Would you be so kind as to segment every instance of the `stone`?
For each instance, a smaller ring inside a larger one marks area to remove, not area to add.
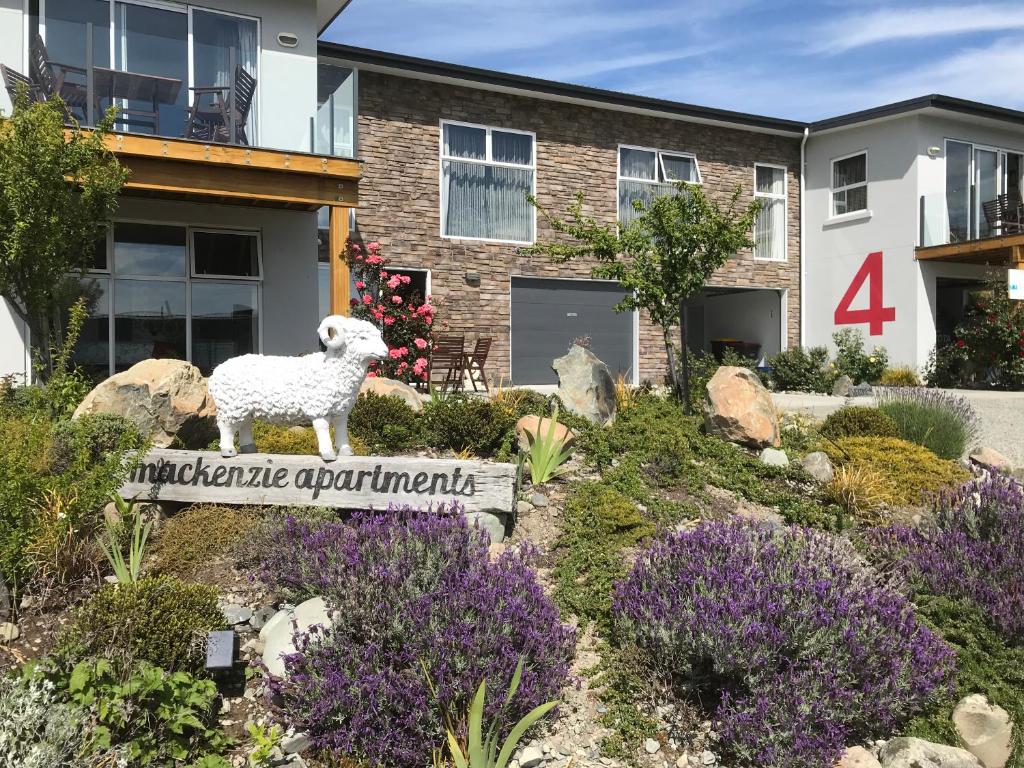
[[[880,750],[879,759],[883,768],[983,768],[981,762],[972,754],[966,750],[946,745],[935,744],[915,737],[899,737],[891,740]]]
[[[548,504],[548,500],[547,496],[539,492],[531,493],[530,502],[534,508],[545,508]]]
[[[801,461],[801,465],[804,471],[818,482],[824,484],[832,480],[834,476],[834,468],[828,454],[822,451],[817,451],[807,454]]]
[[[987,468],[1001,471],[1010,472],[1014,469],[1011,460],[1001,453],[989,447],[981,446],[970,453],[970,461],[977,465]]]
[[[836,397],[847,397],[854,384],[851,378],[847,375],[840,375],[835,381],[833,386],[832,395]]]
[[[533,745],[529,745],[524,748],[520,754],[519,761],[521,768],[535,768],[543,763],[545,759],[544,754],[540,747]]]
[[[847,396],[852,398],[859,397],[870,397],[873,393],[873,389],[869,383],[862,382],[854,386],[849,389]]]
[[[280,746],[284,754],[296,754],[304,751],[311,746],[311,738],[309,734],[300,732],[281,740]]]
[[[503,542],[505,538],[506,526],[504,519],[495,514],[488,512],[466,512],[465,516],[470,527],[477,525],[487,534],[490,540],[491,544],[497,544]]]
[[[174,441],[186,448],[204,448],[217,434],[215,420],[216,408],[208,391],[206,382],[198,368],[185,361],[168,359],[147,359],[126,370],[106,379],[89,392],[73,414],[75,418],[88,414],[107,413],[121,415],[136,424],[142,434],[151,438],[155,447],[167,447]]]
[[[245,623],[249,621],[253,614],[252,609],[238,604],[230,603],[220,605],[223,614],[228,625],[233,626]]]
[[[517,421],[515,428],[519,446],[522,451],[529,451],[529,441],[526,433],[546,438],[551,428],[553,419],[530,414],[522,417]],[[567,443],[575,439],[575,432],[559,422],[554,421],[554,438],[561,443]]]
[[[952,718],[956,730],[967,750],[974,754],[986,768],[1004,768],[1008,763],[1011,753],[1013,724],[1006,710],[989,702],[985,696],[980,694],[965,696],[955,707]]]
[[[307,631],[315,625],[329,628],[331,621],[324,599],[317,597],[303,602],[290,611],[279,611],[261,630],[260,637],[265,643],[262,658],[269,674],[279,677],[285,676],[286,672],[282,656],[295,652],[294,633]]]
[[[387,396],[398,397],[407,403],[413,411],[419,413],[423,411],[423,401],[416,389],[406,383],[383,377],[376,376],[366,378],[360,387],[359,394],[371,392],[381,396]]]
[[[760,461],[767,466],[784,467],[789,466],[789,459],[787,454],[782,450],[774,448],[764,448],[760,454]]]
[[[742,444],[753,448],[776,447],[780,446],[780,431],[778,415],[770,394],[755,374],[747,368],[727,366],[721,366],[707,384],[704,408],[706,430],[711,434],[730,442]]]
[[[713,765],[716,761],[716,757],[712,751],[708,750],[704,750],[701,755],[700,761],[704,766]]]
[[[644,748],[646,753],[651,755],[655,754],[660,751],[661,745],[658,741],[652,738],[647,738],[644,743]]]
[[[675,763],[675,768],[688,768],[689,762],[689,758],[688,754],[684,751],[677,759]]]
[[[249,620],[249,624],[253,629],[258,631],[263,629],[263,628],[269,620],[277,611],[273,606],[263,606],[255,610]]]
[[[9,643],[18,639],[21,634],[19,627],[15,624],[10,622],[0,623],[0,643]]]
[[[558,375],[559,383],[557,394],[563,404],[573,413],[587,419],[593,423],[603,425],[608,423],[614,418],[616,410],[615,384],[607,365],[588,349],[574,344],[565,356],[555,359],[552,366]]]
[[[862,746],[857,745],[846,749],[840,759],[836,764],[836,768],[880,768],[881,766],[877,758],[868,750]]]

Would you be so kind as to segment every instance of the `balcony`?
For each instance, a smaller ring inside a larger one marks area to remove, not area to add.
[[[974,186],[967,188],[965,195],[940,193],[921,195],[919,206],[920,233],[915,258],[922,261],[938,261],[1024,268],[1024,209],[1015,196],[993,194],[990,200],[981,201]]]

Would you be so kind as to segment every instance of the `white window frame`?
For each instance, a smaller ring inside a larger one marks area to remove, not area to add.
[[[782,257],[777,258],[758,256],[756,241],[753,249],[754,259],[758,261],[781,263],[788,261],[788,166],[770,163],[754,162],[754,199],[782,200],[784,204],[783,220]],[[783,171],[783,193],[767,193],[759,192],[757,188],[757,168],[769,168]],[[755,235],[756,233],[756,218],[755,220]]]
[[[439,234],[442,239],[456,241],[468,241],[523,245],[531,245],[536,241],[537,223],[536,207],[531,206],[533,218],[533,238],[525,241],[480,237],[445,235],[445,220],[444,211],[440,208],[445,183],[444,168],[444,161],[465,162],[494,167],[502,167],[532,171],[531,194],[536,195],[537,181],[537,143],[536,132],[453,120],[441,119],[439,123],[439,166]],[[481,159],[449,156],[444,153],[444,125],[483,129],[485,133],[485,159]],[[531,136],[531,165],[492,161],[492,131]]]
[[[616,180],[615,207],[617,220],[621,221],[619,206],[619,201],[621,193],[621,182],[626,181],[653,185],[670,184],[675,182],[669,181],[662,181],[624,176],[621,167],[622,150],[627,149],[655,153],[655,173],[663,178],[666,176],[663,161],[663,155],[688,158],[693,160],[697,181],[682,180],[684,184],[700,186],[704,183],[698,159],[695,153],[682,151],[663,150],[651,147],[627,144],[618,144],[616,150]]]
[[[844,219],[850,217],[855,218],[870,215],[870,205],[868,185],[869,181],[869,158],[867,149],[863,149],[840,156],[831,159],[829,172],[830,192],[830,219]],[[865,181],[838,187],[832,186],[835,179],[834,165],[838,162],[860,156],[864,155]],[[846,192],[851,189],[855,189],[861,187],[865,187],[865,204],[864,208],[837,213],[836,208],[836,194],[840,192]]]

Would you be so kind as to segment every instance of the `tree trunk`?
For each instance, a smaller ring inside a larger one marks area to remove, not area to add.
[[[663,339],[667,353],[669,376],[669,386],[674,396],[678,397],[680,392],[679,380],[676,366],[675,353],[670,334],[668,329],[663,329]]]

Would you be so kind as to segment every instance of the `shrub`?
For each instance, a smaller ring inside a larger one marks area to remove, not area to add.
[[[810,415],[797,411],[780,413],[780,437],[783,449],[789,453],[803,455],[820,449],[821,425]]]
[[[872,522],[879,522],[873,513],[884,503],[886,495],[886,481],[874,468],[846,465],[836,469],[832,478],[824,487],[825,495],[842,509],[847,516],[854,516]]]
[[[502,407],[489,400],[461,395],[433,398],[424,408],[424,426],[427,443],[433,447],[460,452],[468,450],[479,456],[491,456],[505,444],[510,445],[514,437],[513,430],[517,417]]]
[[[53,427],[52,438],[53,442],[50,457],[51,472],[63,473],[84,457],[88,462],[101,462],[106,455],[141,448],[144,441],[134,423],[121,416],[113,414],[90,414],[59,422]]]
[[[828,350],[823,347],[815,347],[806,350],[800,347],[793,347],[770,357],[768,363],[772,370],[771,377],[776,389],[787,391],[829,392],[835,377],[828,369]]]
[[[85,749],[91,735],[81,726],[86,713],[62,701],[53,683],[42,679],[21,680],[0,676],[0,765],[4,768],[85,768],[89,764],[79,756]]]
[[[822,426],[821,434],[834,440],[845,437],[900,437],[899,429],[892,417],[876,408],[860,406],[847,406],[839,409],[828,416]]]
[[[557,395],[546,396],[536,391],[524,388],[496,388],[492,390],[491,397],[492,402],[519,418],[526,415],[532,415],[549,416],[558,401]]]
[[[968,472],[955,463],[938,457],[928,449],[897,438],[867,437],[853,437],[839,439],[835,445],[826,445],[826,450],[834,462],[873,470],[884,479],[884,502],[899,506],[911,506],[923,503],[924,497],[948,486],[962,482],[969,476]]]
[[[919,387],[922,383],[918,373],[912,368],[907,366],[888,367],[883,373],[879,381],[880,386],[895,387]]]
[[[922,592],[951,598],[970,600],[983,609],[993,624],[1010,639],[1018,642],[1024,639],[1024,489],[1010,476],[995,474],[986,479],[973,481],[939,495],[934,503],[934,526],[921,528],[894,527],[874,530],[868,534],[873,556],[888,566],[902,569]]]
[[[875,347],[870,353],[865,351],[862,333],[858,329],[845,328],[834,333],[832,339],[837,348],[836,357],[833,368],[837,376],[846,375],[856,384],[864,382],[875,384],[879,382],[888,364],[888,356],[884,347]]]
[[[256,447],[259,452],[292,455],[319,455],[319,448],[316,435],[312,427],[289,427],[256,420],[253,425],[253,434]],[[355,455],[365,455],[369,452],[359,439],[350,433],[350,443]],[[207,449],[219,451],[219,441],[214,441]]]
[[[259,573],[274,587],[286,583],[299,590],[325,596],[332,611],[332,627],[297,638],[298,653],[285,658],[291,681],[272,680],[272,706],[281,723],[310,733],[314,747],[334,755],[389,766],[422,768],[444,740],[442,712],[453,718],[466,711],[476,685],[485,678],[493,690],[507,690],[520,657],[525,660],[520,687],[507,707],[496,697],[487,703],[486,717],[504,738],[511,725],[533,708],[558,696],[567,676],[574,649],[574,630],[560,623],[557,609],[544,593],[521,551],[509,550],[493,561],[488,558],[488,537],[468,527],[463,516],[391,511],[382,515],[356,514],[349,523],[304,524],[290,519],[277,531],[278,550],[263,563]],[[429,675],[438,694],[432,698],[424,671]]]
[[[628,578],[615,588],[614,609],[620,634],[646,649],[665,674],[689,680],[697,696],[719,698],[717,730],[732,752],[744,763],[780,767],[830,765],[852,740],[889,735],[893,729],[927,704],[934,693],[948,684],[953,670],[953,653],[929,630],[918,622],[908,601],[876,576],[845,540],[802,529],[775,530],[750,524],[705,522],[693,529],[671,535],[641,554]]]
[[[198,504],[183,510],[166,521],[161,527],[154,545],[155,560],[152,570],[182,578],[190,577],[216,557],[233,552],[246,538],[258,530],[262,516],[259,510],[210,504]]]
[[[119,670],[143,660],[167,670],[199,671],[203,667],[207,632],[224,627],[224,618],[217,604],[217,589],[203,585],[186,584],[169,577],[146,577],[133,584],[107,584],[77,610],[71,622],[61,633],[59,640],[62,656],[75,660],[97,657],[114,661]]]
[[[398,397],[380,395],[374,392],[367,392],[360,395],[350,414],[348,424],[350,433],[360,439],[372,453],[381,453],[392,454],[419,444],[421,428],[420,417],[405,401]]]
[[[927,448],[942,458],[959,459],[970,446],[976,435],[978,427],[978,417],[969,402],[964,398],[938,390],[917,388],[886,388],[879,393],[878,408],[897,422],[899,437]]]

